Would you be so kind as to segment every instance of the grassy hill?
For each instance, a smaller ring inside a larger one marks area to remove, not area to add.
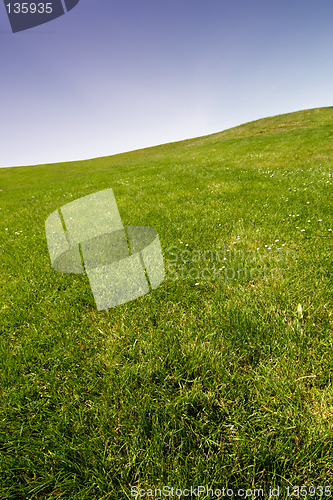
[[[0,378],[0,499],[132,499],[140,488],[150,496],[164,486],[182,489],[206,485],[213,489],[230,490],[263,488],[268,499],[270,487],[280,487],[280,499],[296,484],[320,495],[319,486],[333,485],[333,372],[332,235],[333,107],[307,110],[263,119],[213,135],[92,160],[0,170]],[[166,279],[153,293],[107,311],[97,312],[87,276],[57,273],[50,265],[44,223],[49,214],[71,200],[112,187],[124,225],[148,225],[158,230],[165,260]],[[206,491],[199,498],[212,498]]]

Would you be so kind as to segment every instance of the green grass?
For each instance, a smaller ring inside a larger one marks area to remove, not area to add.
[[[285,487],[333,485],[333,387],[332,227],[333,107],[327,107],[267,118],[209,136],[92,160],[0,170],[0,330],[0,499],[131,499],[131,487],[160,489],[164,485],[182,489],[202,485],[218,488],[260,488],[281,487],[280,498],[287,498]],[[44,227],[46,216],[71,200],[112,187],[124,225],[149,225],[158,231],[166,265],[166,280],[150,294],[107,311],[97,312],[87,276],[56,273],[50,265]]]

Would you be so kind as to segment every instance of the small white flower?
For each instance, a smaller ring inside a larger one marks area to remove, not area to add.
[[[304,229],[300,230],[303,232],[306,230]]]
[[[199,285],[198,281],[196,284],[195,282],[195,286]]]
[[[319,222],[323,220],[321,219],[318,220]]]
[[[277,240],[276,238],[275,242],[279,242],[278,238]]]

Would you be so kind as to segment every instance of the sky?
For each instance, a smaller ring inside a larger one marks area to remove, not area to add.
[[[260,118],[311,108],[331,106],[333,98],[333,0],[133,0],[82,0],[68,13],[43,25],[12,34],[4,3],[0,0],[0,88],[1,94],[0,117],[0,167],[16,166],[69,161],[100,157],[214,133]]]

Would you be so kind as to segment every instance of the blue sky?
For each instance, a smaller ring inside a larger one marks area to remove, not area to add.
[[[0,125],[0,166],[27,165],[93,158],[213,133],[260,118],[304,109],[332,105],[333,89],[333,28],[333,0],[227,0],[80,0],[79,4],[67,14],[39,27],[13,34],[2,1],[0,5],[1,120]]]

